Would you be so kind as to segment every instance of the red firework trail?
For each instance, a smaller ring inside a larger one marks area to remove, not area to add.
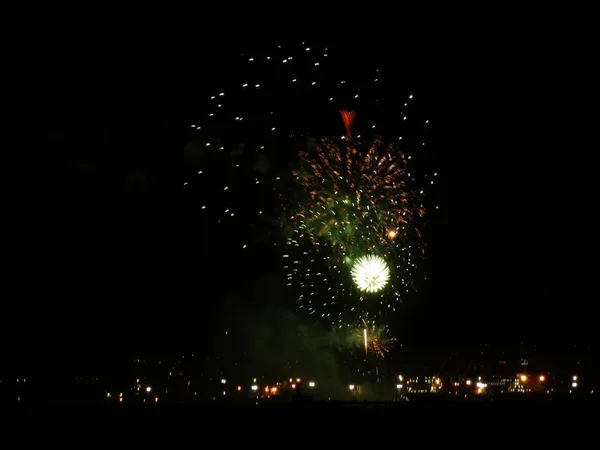
[[[354,121],[356,117],[356,115],[355,111],[341,110],[340,109],[340,113],[346,129],[348,139],[352,137],[352,129]]]

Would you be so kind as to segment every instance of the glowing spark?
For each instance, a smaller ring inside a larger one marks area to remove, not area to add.
[[[384,260],[378,256],[372,255],[368,255],[358,259],[353,266],[351,270],[352,277],[359,290],[369,293],[373,293],[379,291],[385,287],[390,278],[390,269]]]
[[[367,330],[365,327],[363,330],[363,336],[365,352],[365,356],[368,352],[368,345]]]

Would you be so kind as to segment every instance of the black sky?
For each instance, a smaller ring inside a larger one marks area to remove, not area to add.
[[[180,184],[187,173],[182,150],[190,138],[188,125],[206,110],[206,96],[240,81],[240,49],[213,47],[171,69],[184,75],[145,76],[140,64],[119,83],[115,75],[108,82],[92,70],[74,83],[60,83],[65,100],[59,114],[45,116],[36,127],[22,126],[21,147],[42,149],[25,171],[32,182],[11,204],[11,219],[7,219],[2,274],[6,340],[14,359],[44,358],[109,359],[137,353],[167,352],[204,345],[202,337],[223,325],[222,298],[246,299],[251,304],[273,304],[252,282],[261,276],[277,280],[278,269],[272,250],[237,282],[235,273],[248,262],[237,259],[213,225],[201,225],[190,211],[194,201],[184,196]],[[585,342],[594,336],[586,279],[585,234],[584,203],[577,193],[582,183],[576,173],[583,161],[575,161],[578,106],[568,106],[575,96],[571,83],[549,75],[545,54],[532,59],[530,51],[508,54],[502,50],[445,52],[401,59],[392,45],[378,50],[330,46],[335,70],[357,80],[371,78],[375,66],[380,67],[383,81],[378,119],[385,123],[385,117],[397,109],[400,96],[411,91],[419,95],[418,114],[426,114],[432,123],[427,142],[430,162],[441,176],[433,199],[441,208],[429,217],[428,283],[404,308],[398,322],[404,342],[430,348],[486,342],[509,345],[522,341]],[[315,109],[309,96],[288,112],[296,125],[304,123],[316,136],[340,126],[334,109]],[[145,113],[129,111],[128,106],[152,104],[156,107]],[[90,99],[84,114],[76,114],[73,108]],[[207,258],[212,259],[225,268],[207,267]],[[158,68],[157,60],[139,59]],[[109,58],[101,67],[111,68]],[[241,204],[255,199],[240,198]]]

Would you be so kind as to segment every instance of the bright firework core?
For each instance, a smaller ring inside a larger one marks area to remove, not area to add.
[[[390,278],[390,271],[388,265],[381,257],[373,255],[367,255],[357,259],[351,270],[352,277],[359,290],[369,293],[373,293],[379,291],[385,287]]]

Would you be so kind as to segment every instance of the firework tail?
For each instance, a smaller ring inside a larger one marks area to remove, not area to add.
[[[355,111],[341,110],[340,109],[340,113],[345,127],[346,128],[347,138],[350,139],[352,138],[352,130],[354,121],[356,117],[356,115]]]

